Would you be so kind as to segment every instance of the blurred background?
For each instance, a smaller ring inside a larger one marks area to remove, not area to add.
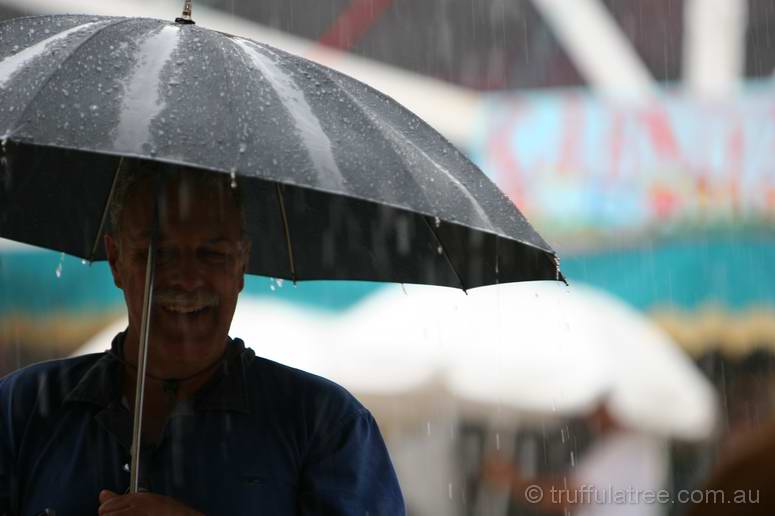
[[[526,478],[582,478],[616,467],[599,459],[602,442],[612,437],[602,419],[631,436],[620,443],[634,465],[650,464],[641,485],[676,490],[701,486],[715,465],[773,417],[775,341],[775,95],[775,0],[198,0],[193,10],[197,24],[250,37],[339,69],[389,94],[420,115],[466,153],[513,201],[558,252],[570,287],[529,284],[494,287],[496,300],[480,295],[358,282],[313,282],[294,285],[270,278],[248,277],[233,332],[262,355],[329,376],[351,389],[375,413],[389,444],[412,515],[539,514],[539,509],[487,477],[492,456]],[[0,376],[33,362],[106,347],[125,317],[121,292],[113,286],[108,267],[0,240]],[[175,18],[183,2],[139,0],[0,0],[0,18],[64,12]],[[662,421],[667,416],[647,407],[672,404],[698,409],[695,419]],[[685,504],[654,506],[639,514],[684,514]],[[461,318],[470,324],[464,340],[452,331]],[[591,329],[578,313],[604,319]],[[465,369],[450,356],[471,354]],[[641,371],[638,387],[621,386]],[[648,367],[652,347],[662,350]],[[608,327],[621,316],[618,332]],[[494,370],[501,383],[489,385]]]

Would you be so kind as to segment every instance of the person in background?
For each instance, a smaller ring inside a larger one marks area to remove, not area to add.
[[[569,511],[578,516],[657,516],[667,513],[661,503],[647,503],[642,497],[647,493],[657,493],[665,487],[667,482],[668,460],[667,447],[664,440],[627,427],[618,421],[607,407],[605,402],[601,401],[586,419],[594,437],[594,442],[581,458],[577,466],[564,474],[547,478],[527,478],[510,462],[492,458],[485,463],[483,473],[485,481],[499,489],[508,490],[515,501],[547,514],[565,514]]]

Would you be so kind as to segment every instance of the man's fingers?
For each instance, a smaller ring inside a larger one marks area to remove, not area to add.
[[[105,489],[104,489],[100,491],[98,498],[100,503],[103,503],[111,498],[119,496],[118,494],[109,490]]]
[[[108,514],[115,514],[120,511],[131,508],[131,501],[130,497],[118,495],[109,491],[102,491],[100,494],[100,505],[97,513],[101,516]]]

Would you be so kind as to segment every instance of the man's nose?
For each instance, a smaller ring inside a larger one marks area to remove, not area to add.
[[[191,253],[179,253],[165,267],[169,286],[176,287],[186,290],[193,290],[200,288],[204,285],[204,272],[201,264],[195,254]]]

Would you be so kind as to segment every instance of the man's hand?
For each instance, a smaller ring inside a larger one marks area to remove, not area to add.
[[[196,511],[171,498],[147,492],[120,495],[108,490],[102,490],[99,494],[100,506],[98,512],[100,516],[108,515],[123,516],[205,516]]]

